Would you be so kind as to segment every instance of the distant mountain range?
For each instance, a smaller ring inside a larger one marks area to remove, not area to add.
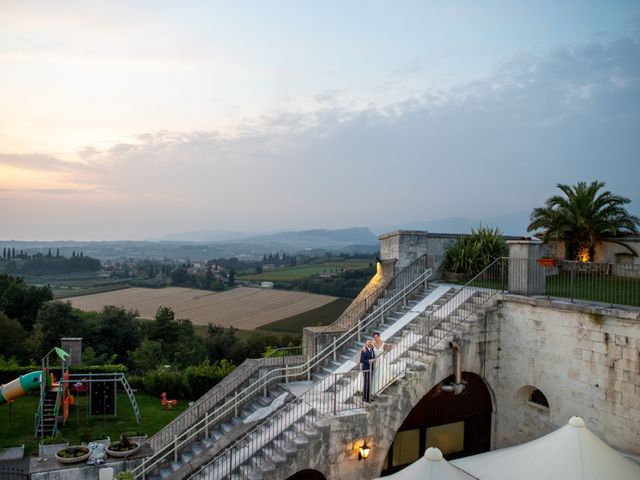
[[[377,246],[378,242],[377,237],[367,228],[349,228],[351,229],[330,230],[320,229],[301,231],[284,232],[265,235],[259,235],[242,239],[242,243],[254,244],[266,246],[273,246],[274,248],[297,249],[316,249],[320,248],[333,249],[340,249],[354,245],[364,245]]]
[[[436,233],[468,233],[471,229],[482,225],[499,228],[503,234],[516,236],[527,235],[526,228],[529,222],[528,213],[518,213],[510,215],[474,220],[464,217],[450,217],[426,221],[401,224],[331,230],[327,229],[317,229],[297,231],[279,231],[268,233],[253,233],[222,230],[203,230],[168,234],[158,241],[171,242],[186,242],[210,245],[215,248],[226,250],[260,252],[281,250],[292,252],[317,249],[353,251],[363,247],[368,251],[379,245],[377,237],[381,234],[397,230],[423,230]]]
[[[145,241],[107,241],[97,242],[61,241],[39,242],[0,240],[0,247],[25,249],[32,253],[39,251],[45,253],[51,248],[60,249],[60,255],[70,256],[74,251],[100,259],[135,258],[148,258],[207,259],[224,257],[259,258],[264,254],[280,251],[321,255],[325,252],[366,253],[375,253],[379,248],[378,235],[397,230],[424,230],[436,233],[468,233],[471,229],[481,224],[491,227],[498,226],[504,235],[525,236],[528,222],[528,213],[512,215],[475,220],[462,217],[453,217],[414,223],[330,230],[326,229],[318,229],[299,231],[281,231],[269,233],[252,233],[221,230],[205,230],[167,234],[164,238]]]
[[[530,235],[527,231],[527,226],[529,223],[529,213],[524,212],[507,215],[483,218],[485,219],[474,220],[464,217],[449,217],[432,220],[402,224],[373,226],[369,229],[377,235],[396,230],[423,230],[435,233],[469,233],[472,228],[476,228],[481,225],[491,227],[498,227],[503,234],[514,236],[523,236]]]
[[[160,239],[154,239],[154,241],[183,242],[210,243],[217,244],[222,243],[245,244],[272,246],[289,249],[302,248],[340,248],[354,244],[371,245],[377,245],[377,238],[368,228],[351,228],[335,230],[318,229],[299,231],[279,231],[268,233],[252,233],[221,230],[203,230],[168,234]]]

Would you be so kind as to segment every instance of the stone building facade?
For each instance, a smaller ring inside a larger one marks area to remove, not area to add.
[[[513,446],[539,437],[564,425],[572,415],[582,416],[590,429],[614,448],[640,460],[640,309],[612,308],[507,294],[500,297],[481,319],[467,325],[456,337],[462,348],[462,371],[482,377],[492,397],[491,449]],[[317,441],[309,442],[308,448],[288,464],[280,467],[274,478],[286,478],[305,469],[316,470],[329,479],[358,479],[379,477],[389,449],[403,421],[427,393],[455,372],[455,357],[449,347],[445,346],[438,354],[427,358],[424,367],[414,370],[390,387],[369,407],[329,417],[327,427],[319,431]],[[368,461],[357,461],[357,447],[365,440],[372,450]],[[530,400],[530,394],[536,390],[542,392],[548,401],[548,408]]]

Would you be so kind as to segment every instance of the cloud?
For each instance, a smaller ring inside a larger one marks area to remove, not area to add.
[[[50,188],[48,189],[32,189],[28,190],[29,192],[42,194],[49,195],[73,195],[80,194],[84,195],[89,194],[102,193],[97,190],[82,189],[60,188],[58,189],[54,188]]]
[[[355,110],[332,103],[332,91],[315,97],[324,106],[310,113],[284,112],[243,123],[233,136],[216,131],[185,132],[166,130],[141,134],[107,149],[89,145],[77,153],[84,163],[71,164],[46,155],[0,155],[0,163],[27,168],[71,172],[76,183],[108,194],[112,201],[75,206],[77,216],[96,217],[95,236],[106,238],[138,238],[194,228],[227,228],[253,231],[278,228],[340,227],[365,224],[392,224],[452,216],[479,218],[532,210],[554,192],[555,184],[597,179],[605,181],[609,189],[633,199],[632,210],[640,208],[636,180],[640,175],[640,139],[635,130],[640,122],[640,45],[635,38],[624,38],[555,49],[543,54],[523,53],[504,60],[488,77],[445,90],[431,90],[397,103],[370,106]],[[38,192],[55,197],[86,193],[75,188]]]
[[[68,162],[62,161],[55,157],[50,155],[40,154],[0,154],[0,166],[9,166],[27,170],[53,171],[57,172],[68,171],[78,168],[79,165]]]

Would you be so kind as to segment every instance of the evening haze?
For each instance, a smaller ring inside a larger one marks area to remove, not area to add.
[[[555,183],[602,180],[612,192],[631,198],[630,213],[640,214],[640,4],[636,1],[497,2],[407,1],[244,1],[240,2],[88,1],[0,1],[0,200],[3,212],[0,239],[47,240],[102,240],[159,238],[168,233],[195,230],[264,231],[408,224],[451,217],[479,219],[525,215],[557,191]]]

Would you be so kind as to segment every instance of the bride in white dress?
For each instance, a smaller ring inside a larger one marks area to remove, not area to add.
[[[385,343],[381,338],[380,334],[376,332],[373,335],[373,347],[375,355],[373,375],[371,389],[371,393],[374,395],[378,393],[385,385],[386,381],[388,366],[388,359],[384,354],[389,350],[390,345]]]

